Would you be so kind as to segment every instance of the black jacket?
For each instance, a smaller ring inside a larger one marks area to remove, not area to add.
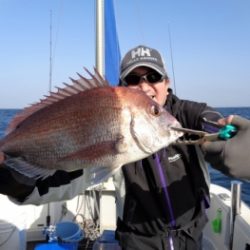
[[[156,155],[153,155],[141,161],[123,166],[123,173],[125,180],[125,185],[126,193],[123,218],[118,218],[117,238],[124,242],[124,246],[126,246],[126,241],[131,241],[131,237],[127,235],[132,233],[141,237],[152,237],[156,235],[166,235],[172,230],[177,230],[191,226],[197,217],[200,217],[204,199],[209,196],[209,191],[207,181],[207,177],[204,173],[207,169],[199,147],[192,145],[171,145],[157,153],[157,157],[159,157],[167,185],[167,195],[169,196],[170,204],[166,201],[166,195],[160,179],[156,162]],[[202,130],[202,118],[205,117],[210,120],[217,120],[222,117],[220,114],[205,104],[178,99],[170,90],[165,107],[172,115],[176,117],[183,127],[193,129]],[[173,216],[171,218],[171,212],[168,206],[172,207]],[[205,225],[200,225],[199,230]]]

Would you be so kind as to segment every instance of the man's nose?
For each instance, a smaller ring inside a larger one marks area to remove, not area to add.
[[[141,90],[147,94],[150,90],[150,86],[144,79],[140,82],[139,86]]]

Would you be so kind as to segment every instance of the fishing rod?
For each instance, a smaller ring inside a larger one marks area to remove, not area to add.
[[[176,96],[177,94],[176,86],[175,75],[174,65],[173,56],[172,44],[171,33],[170,28],[170,24],[168,24],[168,35],[169,39],[170,53],[171,64],[173,77],[173,80],[174,92]]]

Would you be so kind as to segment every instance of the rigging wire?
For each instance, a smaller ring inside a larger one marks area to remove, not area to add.
[[[140,39],[140,44],[144,43],[145,39],[145,35],[144,28],[145,25],[142,24],[142,19],[143,21],[141,9],[139,6],[138,1],[134,1],[135,5],[135,11],[136,9],[135,15],[138,15],[137,22],[137,24],[139,28],[138,30],[139,32],[137,33],[140,38],[139,41]]]
[[[53,75],[53,71],[55,63],[55,59],[56,51],[58,40],[59,34],[59,30],[61,26],[61,22],[63,14],[63,0],[60,1],[58,20],[57,21],[57,27],[55,32],[54,41],[54,45],[53,42],[53,13],[51,9],[50,12],[50,28],[49,26],[50,32],[50,39],[49,43],[50,47],[50,56],[49,61],[50,59],[49,74],[49,91],[51,91],[52,87]]]
[[[60,3],[59,9],[59,13],[57,23],[57,28],[55,34],[55,41],[53,51],[53,63],[55,60],[54,61],[55,57],[57,45],[59,35],[59,31],[61,26],[61,22],[63,17],[63,2],[65,1],[61,0]]]
[[[52,27],[53,15],[52,10],[50,10],[50,16],[49,35],[49,92],[51,92],[52,88],[52,82],[53,70],[55,59],[55,55],[57,42],[58,38],[60,23],[62,12],[63,0],[59,2],[62,4],[60,5],[59,16],[58,24],[55,38],[54,49],[53,46],[53,31]],[[46,225],[49,226],[51,222],[50,211],[50,203],[48,203],[47,206],[47,212],[46,221]]]

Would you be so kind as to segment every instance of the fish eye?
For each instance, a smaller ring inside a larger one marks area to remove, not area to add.
[[[151,114],[155,116],[159,116],[161,112],[160,111],[160,107],[157,105],[155,104],[151,106]]]

